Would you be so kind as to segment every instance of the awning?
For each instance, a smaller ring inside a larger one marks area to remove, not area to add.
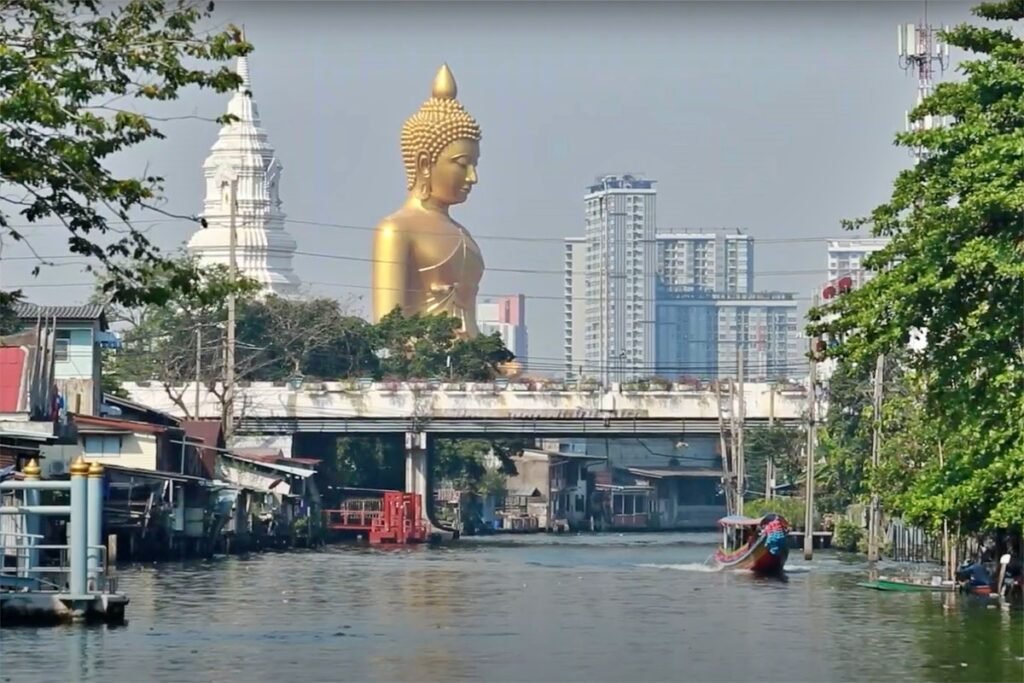
[[[264,468],[293,475],[304,479],[313,476],[317,472],[314,470],[258,461],[224,452],[222,456],[253,467],[260,468]]]
[[[628,467],[624,469],[632,475],[646,478],[655,479],[688,478],[707,478],[720,479],[723,475],[722,470],[698,468],[658,468]]]

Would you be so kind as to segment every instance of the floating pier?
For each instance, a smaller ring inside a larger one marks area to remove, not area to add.
[[[13,534],[16,544],[7,543],[8,534],[3,534],[2,556],[6,558],[10,549],[15,551],[16,567],[0,566],[0,626],[54,624],[78,621],[116,623],[124,622],[128,598],[117,591],[116,580],[110,575],[106,547],[102,545],[104,468],[98,463],[89,464],[81,456],[70,468],[70,481],[41,481],[39,465],[33,460],[23,471],[24,481],[0,481],[0,491],[23,491],[22,505],[0,506],[0,515],[21,516],[23,532]],[[67,516],[69,520],[67,545],[43,545],[42,520],[43,516]],[[42,491],[66,491],[70,493],[70,505],[40,505]],[[41,564],[43,554],[59,554],[60,561],[57,565]]]

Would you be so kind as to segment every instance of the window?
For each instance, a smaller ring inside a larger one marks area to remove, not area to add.
[[[83,438],[83,450],[86,456],[91,457],[116,457],[120,455],[121,449],[121,436],[117,435],[85,435]]]
[[[69,358],[69,350],[71,335],[71,330],[57,330],[55,338],[54,351],[56,361],[67,361]]]

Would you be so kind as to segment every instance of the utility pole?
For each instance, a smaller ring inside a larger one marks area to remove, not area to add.
[[[196,360],[195,383],[195,402],[193,419],[200,419],[200,397],[201,375],[202,353],[202,342],[201,323],[196,330]]]
[[[721,381],[716,379],[715,386],[721,456],[722,458],[723,481],[727,507],[727,511],[730,515],[735,513],[734,498],[731,493],[733,480],[729,457],[729,448],[726,439],[726,430],[724,418],[722,410],[722,398]]]
[[[233,435],[234,427],[234,415],[236,320],[236,295],[233,288],[238,279],[237,256],[237,231],[236,224],[237,202],[237,178],[233,178],[230,182],[229,205],[229,269],[232,287],[228,300],[227,341],[225,379],[225,423],[224,427],[226,444],[230,449],[230,440]]]
[[[872,441],[872,473],[877,472],[880,458],[882,393],[884,373],[884,354],[879,354],[877,358],[874,379],[872,408],[873,412]],[[868,560],[872,562],[879,560],[880,505],[877,484],[872,487],[871,505],[869,517],[869,531]]]
[[[803,547],[804,559],[808,561],[813,559],[813,535],[815,472],[816,416],[817,360],[818,347],[817,340],[814,336],[810,340],[808,391],[808,420],[806,454],[805,513],[805,530]],[[812,306],[816,309],[819,303],[817,293],[813,298]]]
[[[745,485],[745,453],[744,448],[745,416],[744,362],[745,348],[741,343],[738,347],[737,369],[738,375],[738,411],[739,426],[737,432],[737,514],[742,515],[744,511]]]
[[[770,501],[773,497],[774,489],[774,465],[773,456],[770,452],[766,458],[765,487],[765,499]],[[769,419],[768,423],[770,431],[774,427],[775,405],[775,384],[773,382],[769,384]]]

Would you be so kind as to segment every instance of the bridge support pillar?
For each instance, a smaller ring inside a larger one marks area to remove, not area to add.
[[[405,492],[414,493],[421,496],[425,512],[425,506],[428,501],[428,475],[427,434],[420,432],[406,432],[405,437]]]
[[[427,527],[429,534],[436,540],[449,540],[453,537],[452,532],[440,528],[433,524],[428,511],[428,506],[432,504],[433,492],[430,488],[429,468],[430,464],[427,438],[427,434],[422,432],[405,432],[405,493],[414,493],[420,495],[422,520]]]

